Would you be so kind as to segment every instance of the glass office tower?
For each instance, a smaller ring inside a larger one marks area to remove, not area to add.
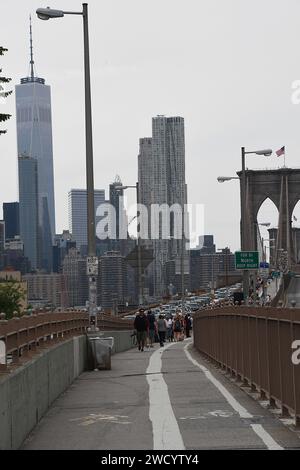
[[[38,218],[38,177],[37,160],[28,156],[20,156],[18,159],[19,193],[19,197],[20,201],[19,206],[20,220],[19,218],[20,228],[20,232],[21,238],[24,244],[24,255],[30,260],[32,269],[37,269],[40,265],[39,229]]]
[[[32,39],[30,34],[31,56],[31,76],[21,79],[21,84],[16,86],[16,104],[18,156],[25,155],[37,160],[38,202],[38,219],[40,243],[39,244],[40,253],[39,260],[40,265],[38,267],[47,271],[51,271],[52,267],[52,246],[55,234],[55,218],[54,187],[52,133],[51,108],[51,95],[50,86],[45,84],[45,80],[35,76],[33,68]],[[20,194],[20,218],[22,218],[22,207]]]

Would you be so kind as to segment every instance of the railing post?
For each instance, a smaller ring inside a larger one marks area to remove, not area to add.
[[[15,322],[15,326],[16,342],[16,349],[14,353],[12,355],[12,361],[13,363],[17,363],[19,362],[20,350],[19,331],[19,326],[18,324],[20,320],[20,318],[16,316],[14,316],[12,320]]]

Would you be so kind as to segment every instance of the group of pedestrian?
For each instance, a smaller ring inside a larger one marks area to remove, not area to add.
[[[157,320],[150,308],[146,314],[144,309],[140,308],[138,313],[134,321],[134,327],[136,331],[138,350],[143,351],[147,344],[148,348],[152,348],[155,341],[157,338],[161,347],[162,347],[166,341],[172,342],[173,341],[180,341],[184,339],[184,337],[190,337],[190,333],[192,328],[192,319],[189,313],[186,314],[184,318],[180,312],[177,312],[174,318],[170,315],[167,319],[163,314],[159,314]]]

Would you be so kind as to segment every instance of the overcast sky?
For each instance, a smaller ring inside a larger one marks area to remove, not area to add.
[[[291,103],[292,82],[300,78],[300,0],[108,0],[89,0],[89,15],[93,113],[95,188],[106,189],[118,173],[124,184],[134,184],[137,179],[137,158],[139,137],[151,136],[151,118],[158,114],[184,117],[186,137],[186,175],[189,202],[205,205],[205,233],[214,234],[218,249],[228,245],[234,250],[239,248],[239,189],[237,180],[219,185],[216,178],[220,175],[234,175],[240,168],[240,147],[245,146],[248,150],[271,147],[274,151],[286,145],[286,166],[300,166],[299,148],[300,140],[300,106]],[[56,216],[57,233],[68,226],[67,195],[70,188],[85,187],[84,93],[83,74],[83,45],[81,17],[71,16],[46,22],[38,20],[34,13],[37,7],[48,7],[81,11],[81,3],[73,0],[48,1],[18,0],[2,1],[0,19],[1,45],[10,49],[1,61],[4,74],[13,78],[12,87],[29,73],[29,14],[33,14],[34,57],[37,75],[44,78],[51,87],[52,99]],[[10,112],[13,116],[7,126],[8,133],[0,138],[0,218],[2,213],[2,203],[17,200],[18,196],[15,103],[14,94],[1,107],[1,112]],[[249,156],[246,163],[249,168],[277,168],[283,164],[283,158]],[[261,221],[275,222],[275,212],[266,205],[259,215]],[[300,203],[295,211],[300,222]]]

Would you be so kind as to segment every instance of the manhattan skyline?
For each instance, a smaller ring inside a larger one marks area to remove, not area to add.
[[[296,62],[299,7],[296,1],[291,1],[288,12],[280,1],[253,2],[242,7],[237,1],[213,1],[208,5],[203,2],[191,1],[188,10],[178,1],[152,2],[150,10],[144,2],[131,1],[126,7],[120,0],[107,5],[91,0],[89,4],[90,14],[94,139],[95,187],[106,188],[117,172],[126,184],[133,184],[137,179],[138,138],[150,135],[150,118],[159,114],[184,117],[186,126],[186,177],[189,203],[205,204],[205,233],[213,233],[218,246],[230,245],[234,249],[239,248],[239,186],[234,182],[219,185],[215,179],[220,175],[234,175],[240,168],[240,146],[251,149],[272,147],[274,151],[286,145],[286,166],[299,166],[298,147],[298,131],[300,116],[300,107],[291,103],[292,83],[300,77],[300,67]],[[83,113],[83,57],[80,22],[73,18],[48,24],[37,21],[33,14],[36,8],[44,6],[41,2],[29,0],[20,4],[15,1],[14,30],[8,28],[14,11],[9,4],[2,6],[2,19],[3,45],[9,49],[2,63],[5,73],[13,78],[10,89],[18,83],[29,62],[28,33],[28,17],[32,13],[35,42],[34,51],[38,76],[46,77],[52,88],[52,101],[57,232],[67,227],[67,193],[73,187],[85,187]],[[2,107],[13,115],[7,125],[8,133],[0,141],[3,169],[0,176],[0,202],[17,201],[16,128],[13,94]],[[251,168],[276,168],[284,165],[279,156],[267,157],[249,157],[246,164]],[[51,8],[75,8],[75,1],[64,0],[51,2]],[[242,24],[246,17],[251,29],[243,31]],[[170,7],[172,12],[172,22],[167,22]],[[288,27],[283,20],[288,14],[289,20]],[[134,200],[134,194],[128,194],[128,200]]]

